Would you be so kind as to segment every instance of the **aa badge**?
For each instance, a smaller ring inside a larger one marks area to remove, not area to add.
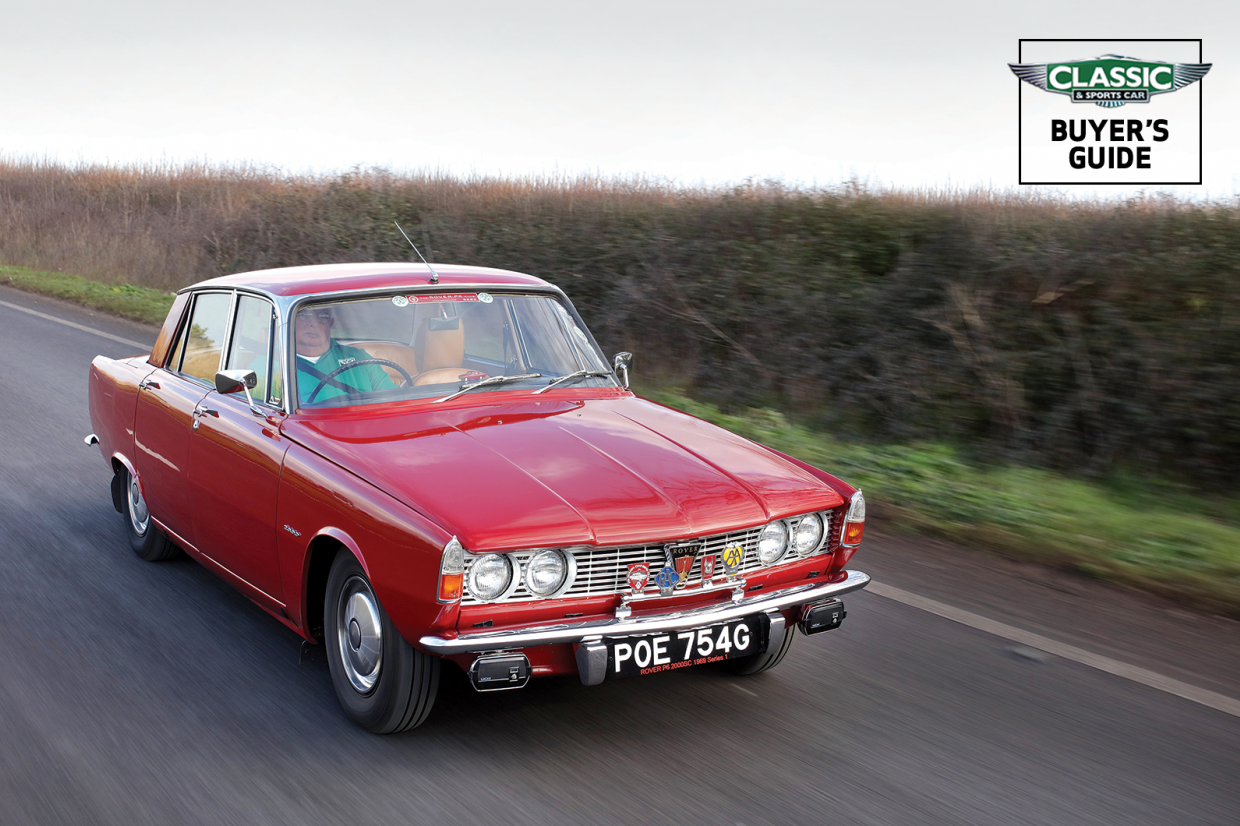
[[[676,545],[667,545],[664,550],[669,562],[674,569],[677,575],[676,587],[682,587],[686,584],[694,562],[701,548],[700,543],[687,543]]]
[[[716,554],[710,554],[702,557],[701,570],[703,583],[708,583],[713,579],[715,570],[716,558]]]
[[[627,582],[632,590],[633,594],[641,594],[645,589],[649,580],[650,573],[648,564],[644,563],[633,564],[628,566],[627,578]]]
[[[738,544],[733,544],[724,548],[722,555],[722,562],[725,574],[728,580],[734,579],[740,571],[743,563],[744,555],[744,549],[742,545]]]

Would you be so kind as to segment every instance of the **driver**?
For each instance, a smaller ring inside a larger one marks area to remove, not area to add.
[[[378,364],[369,364],[341,371],[331,378],[326,378],[334,371],[355,362],[373,357],[364,349],[342,345],[330,336],[335,317],[331,308],[319,306],[301,310],[295,317],[295,343],[299,393],[303,403],[308,402],[310,396],[320,384],[324,385],[315,395],[315,402],[349,394],[396,388],[387,373]]]

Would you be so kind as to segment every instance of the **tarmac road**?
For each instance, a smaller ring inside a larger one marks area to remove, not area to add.
[[[873,534],[854,562],[881,586],[846,599],[849,616],[840,631],[798,640],[783,665],[763,676],[741,680],[701,668],[583,688],[575,679],[544,680],[517,692],[475,695],[457,672],[446,680],[428,723],[408,735],[378,738],[355,727],[340,714],[324,662],[298,666],[299,638],[190,560],[145,564],[130,553],[108,495],[108,473],[96,447],[88,449],[87,368],[93,355],[132,356],[131,345],[15,309],[21,306],[131,341],[150,342],[154,331],[0,287],[0,824],[430,823],[927,824],[1240,824],[1240,716],[1226,709],[1240,697],[1240,632],[1234,622],[1180,612],[1168,604],[1083,580],[919,540]],[[1005,626],[1065,643],[1123,666],[1119,675],[1003,637]],[[985,631],[889,597],[908,592],[1004,625]],[[1213,708],[1141,680],[1150,673],[1220,699]]]

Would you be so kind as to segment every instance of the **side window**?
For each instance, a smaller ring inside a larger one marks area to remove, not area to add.
[[[254,395],[260,399],[270,399],[268,388],[268,378],[271,363],[278,363],[278,354],[272,353],[272,333],[274,321],[274,313],[272,305],[264,299],[243,295],[239,301],[226,369],[253,369],[257,375],[257,383]],[[279,387],[277,382],[274,392],[279,396]]]
[[[197,296],[186,332],[183,336],[183,343],[177,347],[184,352],[180,368],[181,373],[213,384],[215,374],[219,369],[223,345],[227,329],[228,312],[232,296],[228,293],[207,293]]]

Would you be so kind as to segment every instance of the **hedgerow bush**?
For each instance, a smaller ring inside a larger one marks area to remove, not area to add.
[[[804,423],[848,436],[888,441],[949,440],[981,458],[1041,464],[1093,476],[1133,469],[1217,489],[1234,489],[1240,446],[1240,215],[1235,205],[1181,203],[1158,198],[1086,203],[1007,194],[869,192],[857,187],[803,190],[767,185],[691,190],[642,181],[471,179],[365,171],[331,177],[290,177],[254,169],[63,167],[48,163],[0,162],[0,259],[8,263],[71,271],[111,281],[173,289],[219,273],[308,263],[415,259],[392,223],[398,220],[430,260],[514,269],[538,275],[566,289],[606,349],[635,352],[637,371],[726,409],[777,408]]]

